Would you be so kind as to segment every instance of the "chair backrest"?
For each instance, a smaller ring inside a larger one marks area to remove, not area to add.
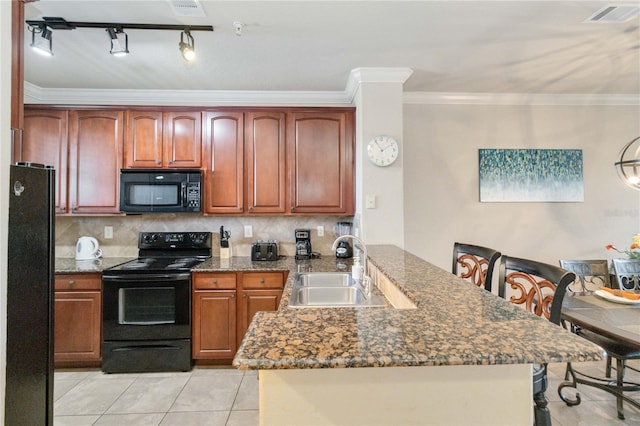
[[[465,279],[480,287],[484,286],[487,291],[491,291],[492,277],[495,264],[501,254],[500,252],[490,248],[463,243],[455,242],[454,245],[453,256],[452,273]]]
[[[614,271],[618,287],[623,290],[640,290],[640,259],[613,259],[613,263]]]
[[[610,279],[607,260],[603,259],[596,260],[559,260],[560,267],[568,271],[573,272],[576,276],[576,280],[568,286],[567,291],[574,292],[581,292],[590,293],[602,287],[610,287]]]
[[[555,266],[531,260],[502,256],[499,274],[499,295],[515,304],[523,305],[528,311],[545,318],[555,324],[560,325],[562,302],[568,285],[575,280],[575,274]]]

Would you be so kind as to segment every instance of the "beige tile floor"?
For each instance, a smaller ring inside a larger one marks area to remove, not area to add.
[[[196,368],[186,373],[103,374],[99,371],[55,371],[55,385],[54,426],[77,425],[128,425],[162,426],[169,425],[192,426],[208,425],[217,426],[258,425],[258,381],[256,372],[243,372],[228,368]],[[548,399],[554,426],[640,425],[640,411],[625,404],[625,421],[618,419],[613,396],[601,390],[578,385],[582,400],[581,405],[569,407],[558,398],[557,387],[564,377],[565,364],[551,364],[548,371],[549,377]],[[601,376],[604,371],[604,362],[581,363],[577,368]],[[629,371],[628,378],[640,381],[640,374]]]
[[[244,372],[229,368],[196,368],[189,372],[181,373],[104,374],[98,370],[83,371],[67,370],[55,371],[54,397],[54,426],[76,425],[143,425],[148,426],[169,425],[192,426],[202,425],[219,426],[258,425],[258,381],[256,372]]]

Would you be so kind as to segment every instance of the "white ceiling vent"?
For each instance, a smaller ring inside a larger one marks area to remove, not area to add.
[[[595,13],[585,22],[596,23],[619,23],[626,22],[636,17],[640,16],[640,6],[636,5],[608,5],[599,10]]]
[[[206,17],[205,12],[198,0],[169,0],[170,4],[175,15],[179,16],[196,17]]]

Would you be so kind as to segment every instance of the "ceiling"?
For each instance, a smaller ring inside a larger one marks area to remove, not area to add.
[[[199,0],[207,17],[176,16],[169,0],[123,1],[87,0],[75,1],[42,0],[26,4],[26,19],[62,17],[69,21],[212,25],[215,32],[193,32],[198,59],[193,63],[183,61],[178,50],[180,31],[128,30],[130,54],[122,59],[109,55],[109,41],[105,30],[81,28],[70,31],[53,31],[53,57],[38,56],[28,47],[32,36],[25,24],[25,81],[41,88],[253,91],[344,91],[352,69],[364,67],[408,67],[414,72],[404,85],[405,92],[588,94],[640,95],[640,16],[623,23],[585,23],[596,11],[610,4],[639,4],[636,0],[621,1],[223,1]],[[234,21],[243,22],[242,36],[235,34]]]

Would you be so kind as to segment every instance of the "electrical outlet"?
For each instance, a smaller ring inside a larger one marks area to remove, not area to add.
[[[318,227],[317,225],[317,233],[318,237],[323,237],[324,235],[324,227],[323,225],[319,225]]]
[[[251,238],[252,236],[252,226],[250,225],[244,225],[244,237],[247,238]]]
[[[105,225],[103,234],[105,239],[112,239],[113,237],[113,227],[111,226],[106,226]]]

